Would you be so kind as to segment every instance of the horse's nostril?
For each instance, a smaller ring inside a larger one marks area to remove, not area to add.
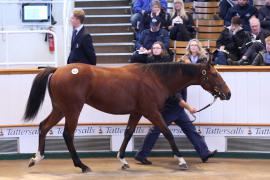
[[[231,96],[231,92],[228,92],[226,96],[226,99],[229,100]]]

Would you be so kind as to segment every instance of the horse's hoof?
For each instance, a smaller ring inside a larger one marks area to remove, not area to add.
[[[91,172],[91,169],[88,167],[86,167],[82,169],[82,173],[87,173]]]
[[[182,163],[184,164],[179,164],[180,171],[181,170],[188,170],[188,167],[186,163]]]
[[[122,166],[122,170],[126,170],[127,169],[131,167],[127,164],[125,164]]]
[[[29,168],[35,165],[35,160],[32,158],[31,157],[28,167]]]

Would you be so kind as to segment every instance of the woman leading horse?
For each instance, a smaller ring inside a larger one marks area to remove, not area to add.
[[[129,167],[125,157],[125,149],[139,121],[142,116],[146,117],[153,125],[158,126],[165,137],[169,142],[174,154],[179,159],[179,165],[181,169],[187,169],[186,163],[176,145],[172,134],[163,119],[160,112],[167,98],[182,89],[191,85],[200,85],[207,91],[223,100],[230,99],[231,94],[227,85],[214,67],[210,63],[204,64],[190,64],[168,63],[160,64],[133,64],[116,68],[97,67],[83,64],[72,64],[58,68],[46,68],[36,76],[33,82],[24,117],[26,121],[33,119],[36,115],[44,98],[47,84],[52,104],[52,111],[45,120],[40,123],[39,130],[39,144],[38,151],[35,156],[31,160],[29,166],[32,166],[44,158],[45,138],[48,131],[54,126],[65,116],[65,124],[63,136],[75,166],[81,168],[82,172],[89,172],[90,168],[83,164],[78,156],[74,146],[74,134],[83,105],[87,104],[103,112],[114,114],[130,114],[127,126],[124,135],[124,139],[118,153],[118,157],[125,168]]]

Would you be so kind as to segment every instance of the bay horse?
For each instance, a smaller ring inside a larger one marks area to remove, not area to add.
[[[91,171],[89,167],[82,163],[78,155],[74,146],[74,132],[77,126],[80,113],[85,103],[103,112],[114,114],[130,114],[126,129],[124,133],[124,139],[117,156],[122,164],[122,168],[129,168],[128,162],[125,159],[125,150],[141,117],[144,116],[154,125],[159,127],[165,138],[168,140],[174,154],[178,159],[180,168],[187,169],[187,165],[176,145],[172,134],[163,119],[160,113],[167,98],[182,89],[191,85],[201,85],[204,89],[222,100],[229,100],[231,95],[230,90],[220,75],[210,62],[203,64],[182,64],[178,63],[144,64],[132,64],[121,67],[114,68],[100,67],[82,64],[70,64],[66,66],[57,68],[49,67],[40,72],[35,78],[32,85],[24,116],[25,121],[29,121],[36,116],[45,96],[46,89],[47,85],[52,105],[52,112],[39,124],[39,139],[38,152],[30,159],[29,168],[44,158],[45,138],[48,131],[54,126],[65,116],[65,122],[63,136],[68,149],[70,153],[75,167],[80,167],[83,173]]]

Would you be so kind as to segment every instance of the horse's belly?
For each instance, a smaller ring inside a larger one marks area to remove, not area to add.
[[[114,98],[103,100],[105,99],[95,99],[97,98],[88,100],[87,104],[101,111],[112,114],[129,114],[135,110],[135,103],[133,102],[128,101],[124,102],[124,101],[118,99],[118,100]]]

